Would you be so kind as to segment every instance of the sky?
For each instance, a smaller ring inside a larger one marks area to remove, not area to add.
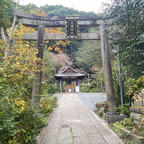
[[[77,10],[89,12],[93,12],[97,13],[100,12],[103,7],[102,4],[105,3],[110,3],[111,0],[19,0],[20,2],[20,4],[25,4],[23,5],[30,3],[36,4],[38,6],[42,6],[46,4],[51,5],[62,5],[66,7],[73,8]]]

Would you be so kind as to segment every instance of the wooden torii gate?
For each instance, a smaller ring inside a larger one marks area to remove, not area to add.
[[[107,100],[109,112],[115,112],[115,107],[116,107],[114,90],[113,83],[112,73],[110,59],[108,47],[108,43],[107,36],[105,30],[107,25],[112,23],[112,19],[106,20],[100,20],[96,17],[83,17],[85,16],[75,17],[61,18],[57,17],[39,16],[28,14],[26,14],[21,11],[17,10],[16,13],[17,18],[21,19],[22,24],[26,26],[37,27],[38,27],[38,32],[34,33],[23,34],[23,40],[37,40],[37,47],[39,51],[37,57],[41,58],[43,60],[44,40],[68,40],[66,39],[75,40],[101,40],[101,46],[102,58],[104,70],[104,76],[106,88]],[[73,21],[74,19],[79,27],[83,26],[88,27],[95,26],[100,28],[100,33],[80,33],[71,37],[67,37],[67,34],[57,34],[45,33],[45,27],[66,27],[68,20],[68,19]],[[40,73],[36,73],[36,76],[33,83],[32,97],[32,101],[35,101],[39,102],[39,97],[35,100],[35,96],[40,94],[41,84],[42,72],[38,72]]]

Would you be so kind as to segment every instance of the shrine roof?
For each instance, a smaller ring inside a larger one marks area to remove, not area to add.
[[[78,72],[74,69],[72,67],[68,66],[65,70],[55,75],[56,78],[61,78],[72,77],[70,78],[77,77],[83,77],[86,75]]]

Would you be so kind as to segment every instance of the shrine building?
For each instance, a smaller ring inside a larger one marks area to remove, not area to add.
[[[81,80],[85,77],[85,74],[80,73],[73,69],[72,67],[68,66],[65,70],[59,73],[57,73],[54,77],[57,79],[55,80],[59,80],[60,86],[60,90],[61,94],[63,92],[80,92],[80,84]]]

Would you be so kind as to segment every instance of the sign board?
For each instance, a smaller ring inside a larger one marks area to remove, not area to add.
[[[77,24],[78,17],[66,17],[67,22],[66,23],[66,29],[67,33],[66,37],[71,39],[72,38],[78,38],[78,22]]]

